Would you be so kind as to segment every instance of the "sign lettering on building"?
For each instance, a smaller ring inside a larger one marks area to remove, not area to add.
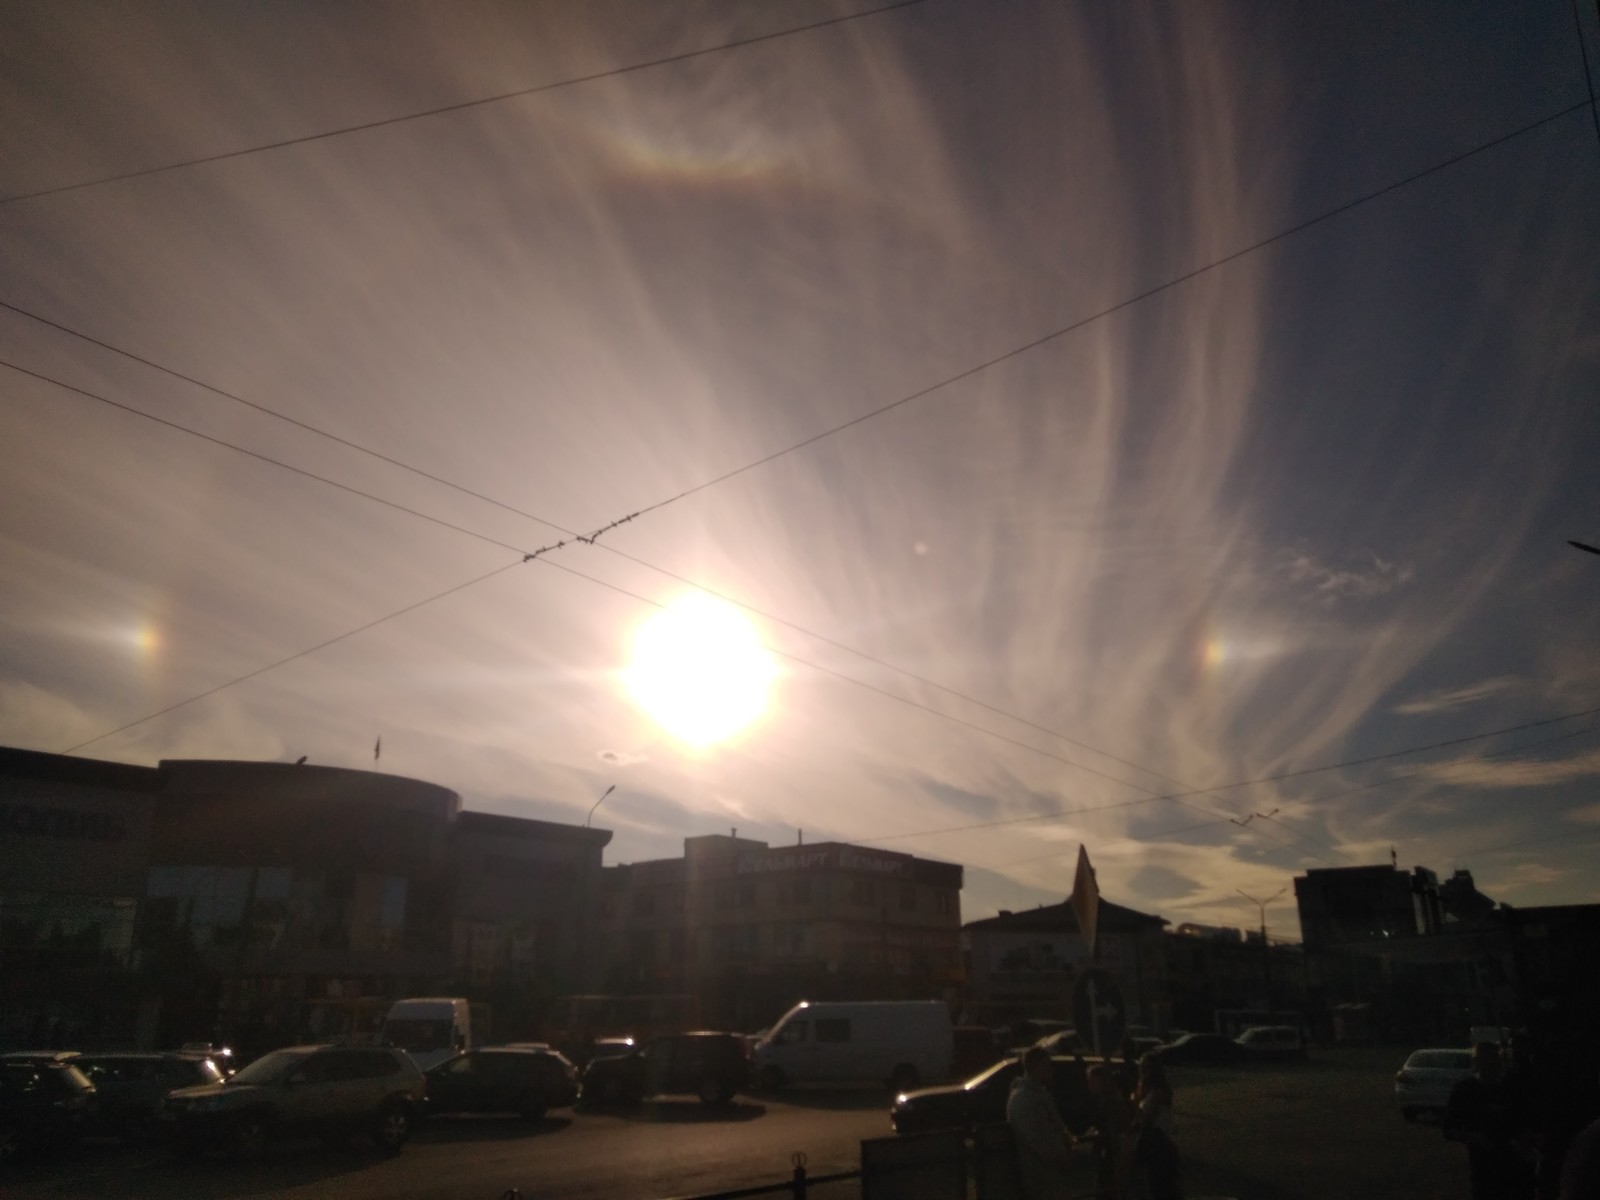
[[[910,872],[910,859],[896,857],[857,850],[850,847],[841,847],[839,857],[839,865],[842,869],[855,870],[882,875],[907,876]]]
[[[0,807],[0,832],[21,836],[113,841],[127,839],[128,833],[123,818],[115,814],[89,810],[45,808],[27,804],[9,804]]]
[[[832,853],[827,849],[815,849],[805,850],[797,848],[782,851],[746,854],[737,859],[737,874],[755,874],[824,868],[831,865]]]

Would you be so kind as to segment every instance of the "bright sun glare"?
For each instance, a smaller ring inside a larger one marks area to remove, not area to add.
[[[759,643],[755,629],[734,606],[693,592],[679,598],[642,624],[635,637],[632,659],[624,674],[630,697],[668,732],[691,746],[704,747],[731,737],[760,717],[766,708],[769,688],[778,671],[772,655]]]

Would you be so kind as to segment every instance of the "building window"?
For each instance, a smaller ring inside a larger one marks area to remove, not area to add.
[[[757,886],[754,880],[738,884],[738,906],[742,908],[752,908],[758,905]]]
[[[654,892],[649,890],[642,890],[634,894],[632,904],[632,911],[634,916],[653,916],[656,911],[656,898]]]
[[[630,944],[630,955],[636,964],[649,964],[653,959],[654,955],[655,941],[653,931],[636,931],[631,935]]]
[[[713,906],[716,910],[726,911],[733,909],[737,902],[737,894],[735,885],[730,881],[716,883],[713,893]]]
[[[940,890],[934,893],[934,904],[935,912],[940,915],[950,915],[954,910],[954,896],[950,891]]]
[[[853,879],[851,893],[852,899],[856,904],[869,906],[877,904],[878,892],[876,881],[864,878]]]
[[[812,879],[806,875],[793,880],[791,887],[791,894],[792,902],[797,905],[809,905],[812,901]]]
[[[916,885],[911,883],[901,884],[900,891],[900,910],[905,911],[916,911]]]

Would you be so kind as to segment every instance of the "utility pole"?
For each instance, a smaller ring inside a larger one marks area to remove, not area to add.
[[[1264,900],[1253,897],[1239,889],[1235,890],[1247,900],[1258,906],[1260,923],[1260,932],[1263,950],[1264,976],[1268,1006],[1275,1007],[1273,996],[1271,973],[1270,944],[1267,939],[1267,926],[1265,916],[1265,907],[1288,890],[1286,886]]]

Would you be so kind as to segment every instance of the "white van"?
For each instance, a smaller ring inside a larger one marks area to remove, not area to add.
[[[381,1044],[404,1049],[420,1070],[426,1071],[473,1045],[470,1007],[466,998],[411,998],[395,1001],[384,1020],[380,1037]]]
[[[803,1001],[787,1012],[753,1048],[757,1083],[772,1091],[790,1082],[864,1083],[885,1081],[898,1090],[915,1087],[924,1080],[943,1080],[950,1076],[953,1053],[952,1021],[946,1004],[938,1000],[919,1001]]]

